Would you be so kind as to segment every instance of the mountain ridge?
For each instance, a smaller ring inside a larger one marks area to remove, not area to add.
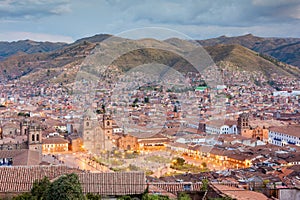
[[[52,51],[32,54],[22,53],[15,54],[0,62],[0,80],[8,80],[19,79],[23,81],[40,82],[59,82],[70,83],[76,77],[76,70],[78,70],[85,58],[91,54],[98,46],[104,44],[100,42],[112,36],[100,34],[95,36],[80,39],[71,44],[66,45],[58,49]],[[133,40],[117,38],[116,42],[109,43],[111,50],[123,48],[125,49],[131,47],[142,47],[146,45],[150,47],[135,50],[123,55],[112,63],[118,66],[122,70],[128,70],[143,63],[153,61],[170,66],[179,71],[184,72],[191,70],[185,60],[169,52],[171,44],[176,50],[182,47],[189,49],[189,45],[187,41],[179,39],[173,39],[162,41],[153,39]],[[268,57],[263,54],[256,52],[238,44],[217,44],[213,46],[203,46],[218,66],[237,66],[239,69],[251,72],[258,71],[268,78],[272,78],[273,74],[292,77],[299,78],[300,74],[300,70],[287,64],[278,61],[272,57]],[[166,51],[159,50],[159,47],[163,47]],[[124,41],[121,47],[118,41]]]
[[[34,54],[37,53],[50,52],[61,48],[67,45],[67,43],[57,42],[38,42],[31,40],[26,39],[28,40],[22,40],[10,42],[4,41],[0,41],[0,60],[2,60],[7,58],[18,53]]]
[[[203,46],[213,46],[219,44],[238,44],[255,51],[262,54],[266,54],[275,58],[282,62],[286,62],[288,64],[300,67],[300,38],[289,38],[269,37],[267,38],[255,36],[251,34],[239,36],[234,37],[220,36],[220,37],[203,40],[196,40]]]

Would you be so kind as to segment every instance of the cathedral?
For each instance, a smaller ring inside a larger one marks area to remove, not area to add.
[[[94,113],[90,111],[85,114],[84,118],[83,123],[82,135],[81,136],[83,140],[83,144],[84,148],[92,153],[99,153],[102,151],[110,151],[113,149],[112,136],[113,131],[112,124],[112,119],[110,115],[104,114],[103,114],[101,122],[100,120],[99,122],[98,118],[95,113]]]
[[[255,128],[250,126],[249,121],[249,114],[247,113],[243,113],[239,115],[237,127],[238,131],[239,134],[247,138],[251,138],[263,141],[268,141],[268,129],[262,128],[258,126],[256,127]]]

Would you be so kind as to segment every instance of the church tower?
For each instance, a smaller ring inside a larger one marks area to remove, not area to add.
[[[103,116],[102,127],[104,133],[108,138],[109,139],[111,138],[113,130],[112,125],[112,120],[111,115],[104,114]]]
[[[28,146],[29,150],[38,151],[39,153],[39,158],[41,161],[42,157],[42,129],[39,125],[35,124],[30,124],[28,127],[27,131],[28,131],[27,137],[28,139]]]
[[[94,152],[95,140],[95,117],[92,112],[93,111],[88,111],[85,115],[83,121],[83,128],[82,133],[83,145],[85,149],[89,151]]]
[[[22,120],[24,121],[20,122],[20,135],[28,135],[28,133],[29,127],[31,122],[28,120]]]
[[[249,123],[249,114],[245,113],[242,113],[241,115],[240,113],[237,123],[238,134],[244,135],[250,128]]]

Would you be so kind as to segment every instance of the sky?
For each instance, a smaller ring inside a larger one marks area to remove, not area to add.
[[[117,35],[121,32],[148,27],[159,27],[174,30],[182,33],[193,39],[204,39],[222,36],[236,36],[250,33],[254,35],[265,37],[300,37],[300,0],[166,0],[162,1],[150,0],[68,0],[0,0],[0,41],[13,41],[27,39],[38,41],[67,42],[69,43],[81,38],[98,34],[105,33]]]

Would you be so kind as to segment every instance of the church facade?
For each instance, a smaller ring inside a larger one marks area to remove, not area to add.
[[[110,151],[112,150],[114,146],[112,140],[112,132],[113,134],[112,121],[111,116],[105,114],[102,116],[102,120],[99,121],[97,116],[94,113],[90,112],[84,116],[82,133],[83,147],[86,150],[92,153],[96,154],[101,152],[102,151]]]
[[[268,141],[268,134],[269,132],[267,128],[256,126],[258,127],[251,127],[249,123],[249,114],[247,113],[243,113],[239,115],[237,127],[238,131],[239,134],[247,138],[251,138],[263,141]]]

